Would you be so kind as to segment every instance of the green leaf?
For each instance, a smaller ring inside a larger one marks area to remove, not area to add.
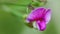
[[[24,14],[26,14],[27,6],[21,6],[9,5],[2,5],[2,9],[6,12],[8,12],[19,17],[23,17]]]
[[[0,3],[11,3],[23,5],[27,5],[33,1],[31,0],[0,0]]]

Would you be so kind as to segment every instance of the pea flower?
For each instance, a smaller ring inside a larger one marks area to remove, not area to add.
[[[37,29],[41,31],[44,31],[46,28],[46,26],[49,22],[51,18],[51,13],[50,9],[44,8],[45,7],[40,7],[38,8],[37,8],[31,11],[31,12],[28,16],[26,20],[30,23],[33,23],[35,20],[37,28]]]

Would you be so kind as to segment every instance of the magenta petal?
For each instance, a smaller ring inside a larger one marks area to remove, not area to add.
[[[40,8],[37,8],[33,10],[32,11],[28,16],[27,19],[28,21],[32,21],[37,20],[42,16],[43,12],[45,12],[46,9],[42,7],[38,7]]]
[[[51,13],[50,9],[42,8],[44,7],[41,7],[37,8],[31,11],[31,12],[28,16],[26,20],[27,22],[32,23],[34,21],[36,21],[37,26],[38,30],[44,31],[46,28],[46,24],[49,23],[49,22],[51,18]]]
[[[41,21],[37,21],[37,26],[38,30],[44,31],[46,28],[46,23],[44,21],[40,22]]]
[[[49,22],[51,18],[51,12],[49,8],[46,12],[45,17],[46,24],[49,23]]]

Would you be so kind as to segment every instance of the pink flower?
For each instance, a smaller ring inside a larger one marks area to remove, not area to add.
[[[36,21],[37,29],[43,31],[46,29],[47,22],[48,24],[51,18],[51,13],[50,9],[42,8],[44,7],[40,7],[38,8],[37,8],[31,11],[32,12],[28,15],[27,20],[29,23]]]

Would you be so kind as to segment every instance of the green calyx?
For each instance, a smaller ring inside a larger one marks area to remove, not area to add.
[[[34,1],[30,4],[34,7],[38,7],[43,6],[46,4],[46,1],[42,2],[44,1],[37,1],[39,0],[35,1],[34,3]]]

